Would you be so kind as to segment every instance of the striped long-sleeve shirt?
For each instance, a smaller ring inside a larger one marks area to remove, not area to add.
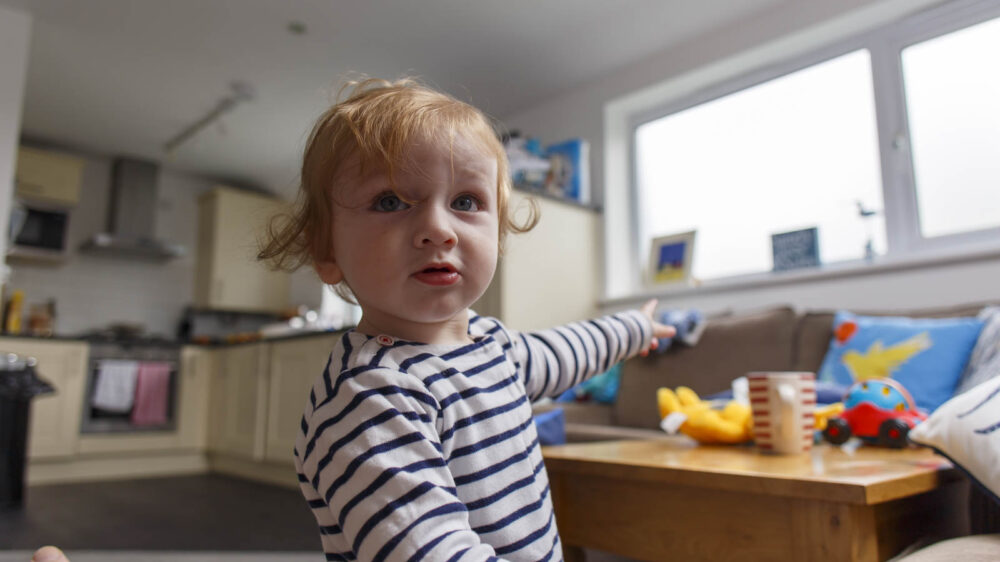
[[[327,560],[463,560],[562,560],[562,555],[544,466],[530,407],[531,401],[560,393],[648,347],[653,333],[645,316],[633,311],[538,332],[520,333],[507,330],[497,319],[470,315],[469,333],[474,343],[463,345],[426,345],[349,331],[338,341],[308,400],[294,451],[301,488],[317,520]]]

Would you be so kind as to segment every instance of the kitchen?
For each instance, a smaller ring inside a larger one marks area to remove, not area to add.
[[[164,172],[160,166],[136,159],[99,159],[21,145],[16,178],[15,209],[29,216],[12,237],[2,350],[37,358],[39,372],[56,387],[56,393],[36,398],[30,423],[28,484],[206,471],[211,427],[231,432],[215,445],[261,460],[268,458],[286,466],[295,424],[267,427],[265,408],[277,408],[284,398],[297,411],[316,370],[298,362],[303,356],[320,366],[331,344],[331,332],[351,324],[355,308],[329,294],[324,308],[322,287],[309,270],[296,275],[270,271],[254,261],[254,235],[274,213],[284,210],[288,204],[265,194],[225,186],[188,175]],[[239,397],[231,407],[207,402],[214,375],[230,371],[260,375],[229,376],[215,395]],[[56,225],[33,217],[41,206],[64,217]],[[59,248],[43,248],[38,242],[59,239],[60,225],[67,225]],[[298,385],[279,379],[285,370],[304,373]],[[261,419],[254,431],[246,431],[246,415]],[[268,452],[264,438],[266,430],[275,436]],[[55,312],[43,320],[36,317],[38,309]],[[207,412],[230,417],[210,422]],[[284,469],[285,484],[295,484]],[[276,421],[296,418],[276,414]],[[243,407],[260,409],[247,415]]]
[[[129,527],[152,517],[142,503],[156,497],[157,509],[178,511],[173,535],[128,544],[132,547],[205,549],[313,549],[315,524],[305,520],[306,548],[267,532],[300,515],[311,517],[300,499],[290,453],[304,402],[338,332],[357,321],[357,309],[340,302],[308,269],[275,277],[254,261],[254,238],[247,229],[294,200],[298,163],[310,124],[334,96],[347,71],[360,68],[380,76],[400,76],[414,69],[458,93],[478,82],[483,92],[495,76],[489,66],[446,83],[454,67],[436,54],[448,32],[427,34],[402,24],[400,36],[425,47],[402,60],[393,46],[373,48],[369,56],[332,62],[328,53],[367,43],[364,30],[382,23],[383,9],[358,5],[355,19],[369,23],[340,31],[326,6],[259,3],[233,14],[224,2],[133,5],[132,27],[116,24],[122,2],[83,6],[58,0],[27,2],[0,0],[0,35],[10,44],[0,52],[0,72],[19,79],[0,81],[0,149],[6,142],[10,160],[0,159],[0,174],[27,174],[33,156],[63,185],[32,199],[34,177],[0,187],[0,225],[17,214],[3,297],[19,304],[19,313],[4,318],[0,350],[36,359],[38,373],[56,389],[31,400],[24,509],[1,521],[0,545],[8,539],[23,549],[64,537],[64,546],[116,548],[124,539],[87,522],[94,518]],[[544,201],[545,224],[510,245],[512,260],[523,243],[530,258],[552,255],[530,269],[555,277],[574,271],[578,282],[546,298],[545,307],[514,308],[513,290],[539,279],[512,275],[529,267],[500,267],[510,290],[495,290],[477,310],[508,315],[515,324],[529,325],[587,316],[594,308],[598,212]],[[203,532],[208,522],[192,521],[183,511],[206,503],[239,506],[219,521],[256,513],[229,526],[252,529],[258,539]],[[138,256],[137,248],[116,255],[94,249],[105,236],[122,232],[162,243],[155,255]],[[273,509],[240,503],[247,483],[262,482],[273,486],[252,491],[255,498],[290,493],[294,507],[275,524]],[[546,88],[542,79],[497,98],[497,113]],[[50,245],[48,259],[31,250],[31,207],[61,216],[39,224],[34,245]],[[55,494],[83,515],[62,526],[46,500]],[[207,20],[229,29],[223,42],[200,26]],[[569,246],[562,240],[565,230],[580,233]],[[124,504],[103,499],[125,493]],[[254,85],[237,92],[234,80]],[[130,47],[108,48],[112,39]]]

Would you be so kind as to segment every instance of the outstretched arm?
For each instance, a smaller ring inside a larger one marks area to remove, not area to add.
[[[619,361],[640,354],[646,354],[655,347],[658,338],[673,336],[674,328],[654,321],[652,316],[658,301],[650,300],[639,309],[615,314],[583,322],[572,323],[551,329],[533,332],[513,333],[515,360],[520,369],[530,399],[535,400],[547,396],[556,396],[592,376],[606,371]]]

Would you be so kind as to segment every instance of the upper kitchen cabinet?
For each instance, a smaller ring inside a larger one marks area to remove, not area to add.
[[[195,302],[197,307],[221,310],[252,311],[279,311],[289,306],[289,274],[282,271],[272,271],[263,263],[257,261],[258,241],[266,232],[267,225],[272,217],[288,210],[288,203],[259,194],[226,187],[218,187],[203,195],[199,201],[199,224],[195,290]]]
[[[25,147],[21,146],[18,151],[16,173],[15,194],[20,198],[68,207],[78,204],[82,172],[85,163],[83,159],[65,154]]]

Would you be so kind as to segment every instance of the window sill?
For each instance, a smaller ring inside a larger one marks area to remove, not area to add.
[[[1000,245],[990,244],[956,251],[928,253],[895,257],[889,256],[878,256],[873,261],[857,260],[822,265],[818,267],[778,272],[768,272],[735,276],[696,282],[685,286],[657,288],[646,288],[632,295],[602,300],[599,304],[603,307],[613,307],[632,305],[636,302],[654,298],[667,298],[672,299],[689,295],[698,296],[814,282],[933,268],[965,263],[991,260],[1000,258]]]

